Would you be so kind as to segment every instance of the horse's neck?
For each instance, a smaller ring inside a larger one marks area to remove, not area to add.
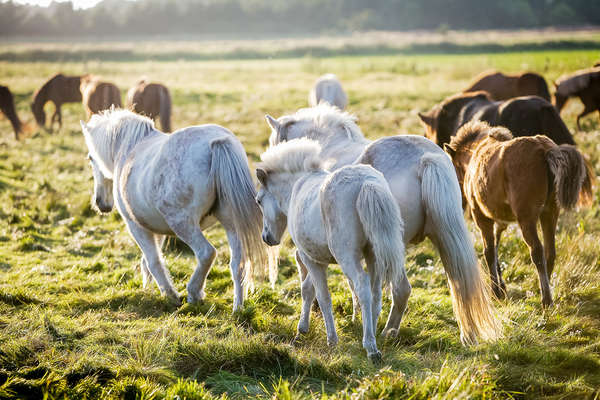
[[[346,137],[334,136],[322,142],[321,158],[324,160],[331,160],[334,162],[330,166],[331,169],[337,169],[345,165],[348,165],[356,161],[365,148],[370,142],[368,139],[354,140]]]

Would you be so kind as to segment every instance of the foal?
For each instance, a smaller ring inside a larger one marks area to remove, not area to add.
[[[378,362],[382,358],[375,341],[376,324],[381,310],[381,284],[387,282],[398,282],[395,299],[403,314],[411,289],[404,268],[403,224],[398,207],[383,175],[368,165],[347,166],[330,173],[322,168],[319,156],[321,147],[317,142],[307,139],[297,139],[272,147],[260,156],[262,161],[257,170],[257,176],[262,186],[259,191],[256,200],[263,212],[263,240],[270,245],[278,245],[288,224],[290,234],[297,247],[296,258],[301,278],[302,311],[298,327],[299,334],[308,332],[311,305],[316,295],[324,319],[329,345],[335,345],[338,339],[335,329],[332,307],[326,279],[328,264],[338,263],[346,276],[360,304],[363,326],[363,345],[371,361]],[[367,271],[363,269],[360,261],[366,259]],[[307,268],[308,274],[301,272]]]
[[[504,298],[506,289],[498,263],[497,249],[502,233],[510,221],[517,221],[530,251],[532,262],[537,266],[543,306],[548,306],[553,303],[549,284],[555,261],[555,232],[560,208],[570,209],[579,202],[591,202],[593,173],[578,150],[572,145],[557,145],[546,136],[539,136],[513,138],[509,130],[501,127],[490,127],[487,123],[475,121],[465,124],[445,147],[453,161],[464,196],[482,236],[486,261],[489,269],[496,297]],[[539,240],[537,230],[537,220],[540,221],[543,233],[544,245]]]
[[[131,234],[143,253],[141,268],[145,288],[150,277],[154,278],[162,294],[179,303],[179,297],[163,261],[161,248],[165,235],[177,236],[193,250],[197,260],[197,267],[187,286],[188,303],[204,300],[205,281],[216,255],[216,251],[201,232],[218,220],[223,225],[230,247],[230,265],[234,288],[233,311],[239,310],[243,303],[245,289],[252,278],[250,267],[254,264],[266,265],[266,248],[261,240],[262,215],[254,200],[256,193],[243,147],[233,133],[218,125],[205,125],[189,127],[167,135],[155,129],[152,120],[125,110],[111,110],[93,116],[88,124],[82,124],[95,182],[93,202],[101,212],[111,212],[114,201]]]

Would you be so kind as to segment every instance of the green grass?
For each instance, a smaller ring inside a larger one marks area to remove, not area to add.
[[[340,270],[332,267],[329,280],[340,342],[336,348],[328,348],[322,320],[317,313],[306,337],[293,343],[300,307],[299,287],[289,239],[283,247],[279,279],[273,291],[263,282],[249,297],[242,312],[232,316],[232,286],[227,265],[229,257],[224,233],[219,226],[205,232],[219,252],[207,284],[206,302],[176,308],[160,296],[155,286],[144,291],[138,266],[140,254],[117,214],[97,216],[88,205],[93,184],[78,120],[85,118],[80,104],[65,106],[63,131],[50,135],[35,128],[28,104],[32,92],[52,74],[94,72],[116,83],[124,92],[143,74],[170,87],[174,104],[174,128],[203,123],[219,123],[239,136],[253,162],[266,147],[269,131],[263,117],[266,112],[278,117],[306,105],[308,90],[318,75],[335,71],[348,91],[350,105],[367,137],[374,138],[401,133],[423,134],[416,114],[466,86],[473,75],[494,67],[509,72],[528,69],[543,73],[550,82],[563,73],[588,66],[599,57],[598,52],[583,50],[493,54],[371,56],[212,61],[68,62],[0,62],[0,80],[15,92],[19,114],[31,127],[25,139],[15,143],[7,119],[0,119],[0,322],[0,398],[54,398],[199,399],[256,397],[293,399],[316,398],[538,398],[598,398],[600,383],[600,230],[598,197],[591,208],[563,214],[559,222],[557,268],[552,280],[556,305],[545,313],[541,310],[536,272],[517,228],[506,231],[500,252],[510,299],[497,305],[507,320],[505,337],[496,343],[462,347],[440,259],[429,241],[409,248],[407,266],[413,291],[398,339],[377,341],[386,361],[381,369],[369,363],[361,346],[361,325],[351,322],[351,298]],[[183,293],[195,263],[192,253],[171,239],[165,257],[177,288]],[[584,119],[583,131],[575,134],[576,141],[598,168],[599,124],[596,115]],[[574,119],[582,104],[572,101],[562,115],[574,132]],[[472,227],[479,254],[482,243]],[[390,308],[386,298],[384,313]]]

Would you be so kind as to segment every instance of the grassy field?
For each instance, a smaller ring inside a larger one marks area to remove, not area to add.
[[[155,285],[144,291],[138,265],[140,254],[117,214],[98,216],[89,208],[92,178],[78,121],[85,116],[80,104],[63,107],[64,129],[51,135],[36,129],[29,108],[30,96],[47,78],[58,71],[75,74],[92,72],[116,83],[125,92],[142,74],[170,87],[174,104],[173,127],[216,122],[234,131],[254,162],[266,147],[269,130],[262,116],[288,114],[306,105],[309,88],[320,73],[335,72],[343,82],[350,99],[349,110],[358,116],[361,128],[370,139],[395,134],[423,134],[416,114],[464,87],[475,74],[492,67],[510,72],[528,69],[544,74],[549,82],[563,73],[590,66],[600,55],[597,50],[455,55],[402,55],[214,61],[42,62],[0,62],[0,82],[14,90],[20,117],[29,123],[25,140],[15,142],[7,119],[0,120],[0,398],[54,398],[199,399],[256,397],[294,399],[313,398],[347,399],[414,398],[600,398],[600,207],[598,195],[591,208],[562,214],[559,222],[557,267],[551,281],[556,305],[544,313],[541,308],[536,272],[517,228],[508,230],[499,251],[510,298],[497,306],[506,320],[505,339],[468,348],[461,346],[446,281],[438,255],[429,241],[408,249],[407,269],[413,290],[398,339],[378,342],[384,358],[384,367],[370,365],[361,346],[361,325],[351,322],[351,298],[338,267],[330,269],[330,283],[340,344],[328,349],[322,319],[317,314],[305,339],[292,345],[300,309],[299,287],[290,240],[283,245],[279,279],[274,290],[262,282],[248,300],[242,313],[231,315],[232,286],[228,269],[228,245],[220,226],[206,232],[219,253],[207,281],[207,299],[202,305],[174,307],[160,297]],[[195,263],[192,253],[173,239],[167,245],[166,262],[182,295]],[[575,140],[600,172],[600,126],[596,114],[585,119],[582,132],[575,133]],[[562,114],[572,131],[581,103],[573,100]],[[479,255],[482,242],[471,224]],[[381,329],[390,303],[385,299]]]

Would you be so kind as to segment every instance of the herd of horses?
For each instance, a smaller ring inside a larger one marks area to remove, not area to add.
[[[62,115],[61,108],[63,104],[82,102],[88,118],[92,115],[114,107],[122,107],[121,94],[119,89],[115,84],[104,81],[95,75],[69,76],[59,73],[51,78],[34,93],[31,104],[31,109],[36,122],[40,127],[50,132],[57,123],[59,130],[62,126]],[[171,98],[168,88],[162,84],[149,82],[143,77],[127,92],[126,104],[128,108],[153,119],[160,118],[162,130],[166,132],[171,132]],[[8,87],[0,85],[0,109],[7,117],[11,121],[16,139],[18,139],[24,125],[17,115],[13,96]],[[54,105],[54,112],[48,124],[44,107],[49,101]]]
[[[205,299],[205,283],[217,251],[201,231],[218,221],[223,225],[230,247],[230,268],[234,285],[233,311],[240,310],[257,268],[267,271],[273,284],[277,276],[277,254],[283,235],[287,230],[297,248],[295,256],[301,284],[302,309],[297,329],[298,335],[308,332],[312,302],[316,298],[323,315],[329,345],[335,345],[338,340],[327,281],[327,265],[338,263],[348,281],[353,303],[353,321],[360,308],[363,328],[363,346],[372,362],[382,360],[375,340],[377,323],[382,307],[382,287],[389,286],[392,303],[382,335],[395,338],[411,291],[404,264],[405,248],[429,238],[440,252],[463,344],[496,339],[502,335],[502,324],[491,300],[492,294],[501,299],[507,294],[498,260],[498,244],[509,222],[517,221],[538,272],[543,307],[552,305],[550,281],[555,262],[555,231],[560,210],[591,203],[595,175],[558,113],[568,97],[579,96],[588,110],[600,107],[600,66],[557,80],[554,106],[544,79],[533,72],[514,76],[492,73],[482,76],[464,92],[447,98],[427,113],[419,113],[427,134],[391,136],[367,141],[354,116],[343,110],[349,102],[340,82],[332,73],[319,78],[309,95],[310,107],[278,118],[265,115],[271,130],[268,146],[256,168],[259,190],[255,186],[244,147],[232,132],[218,125],[191,126],[166,135],[171,125],[163,117],[170,114],[170,96],[166,87],[142,80],[127,93],[128,110],[121,108],[119,88],[92,76],[79,77],[55,76],[35,93],[32,109],[39,125],[45,125],[44,104],[52,100],[57,107],[51,123],[61,123],[60,104],[70,101],[83,101],[90,121],[81,123],[94,179],[93,206],[104,214],[116,207],[143,255],[140,264],[144,288],[153,278],[161,293],[179,305],[181,300],[162,257],[162,245],[167,235],[177,236],[191,248],[198,264],[187,285],[187,300],[190,304]],[[481,233],[491,286],[484,279],[465,220],[467,210]],[[8,100],[0,103],[10,120],[17,119],[11,94],[6,90]],[[152,119],[160,115],[163,131],[157,130]],[[543,245],[537,234],[538,220],[542,226]]]

